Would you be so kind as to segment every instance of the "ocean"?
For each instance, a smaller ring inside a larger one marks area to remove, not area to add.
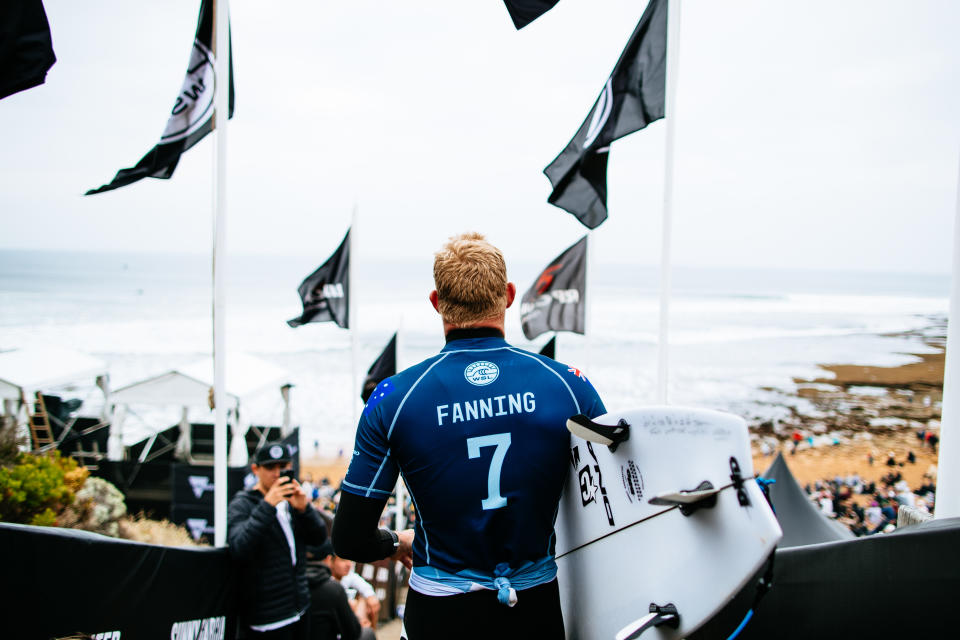
[[[675,268],[671,306],[669,395],[671,403],[732,411],[752,423],[785,415],[784,398],[795,390],[794,379],[824,376],[817,364],[897,365],[915,360],[914,354],[931,351],[924,339],[942,331],[949,305],[949,275],[694,268]],[[0,250],[0,351],[50,344],[93,354],[107,363],[114,389],[209,356],[212,343],[212,282],[210,258],[196,255],[59,252]],[[352,378],[360,379],[394,332],[398,330],[398,366],[406,367],[437,352],[443,345],[440,320],[426,299],[432,287],[431,261],[358,264],[356,272],[356,358],[350,332],[328,323],[289,328],[285,322],[301,312],[296,287],[325,257],[228,256],[226,278],[227,387],[230,383],[230,354],[244,352],[284,369],[286,381],[292,383],[291,407],[293,423],[301,426],[304,450],[326,456],[351,448],[360,401],[354,398]],[[656,268],[597,261],[588,278],[588,335],[558,334],[557,359],[583,370],[612,410],[654,403],[656,390],[659,281]],[[243,397],[241,412],[255,424],[279,424],[283,408],[278,388],[272,386]],[[179,422],[179,407],[130,407],[127,440]],[[103,401],[92,381],[81,380],[50,391],[85,400],[81,413],[95,414]],[[521,332],[517,304],[507,311],[507,339],[522,348],[538,351],[550,336],[527,341]],[[507,264],[520,293],[528,289],[544,264]],[[201,406],[190,411],[192,421],[212,421],[212,413]]]

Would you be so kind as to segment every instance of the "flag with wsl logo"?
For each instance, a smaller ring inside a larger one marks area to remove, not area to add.
[[[304,310],[299,317],[286,321],[290,327],[297,327],[307,323],[332,321],[342,328],[348,328],[349,290],[350,230],[346,235],[338,248],[327,261],[305,279],[298,288]]]
[[[554,188],[547,201],[567,211],[589,228],[597,228],[607,217],[607,195],[606,178],[609,147],[613,141],[644,128],[652,122],[664,117],[665,107],[667,32],[667,0],[650,0],[639,22],[587,118],[563,151],[544,171]]]
[[[585,334],[585,291],[586,277],[587,235],[554,260],[543,270],[534,284],[522,297],[520,310],[522,329],[527,339],[532,339],[547,331],[564,331]]]
[[[196,144],[214,128],[214,100],[216,83],[215,58],[212,48],[214,21],[212,0],[202,0],[197,29],[185,79],[175,102],[159,143],[152,149],[132,168],[121,169],[109,184],[87,191],[86,195],[100,193],[122,187],[147,177],[168,179],[172,176],[182,154]],[[230,57],[229,86],[229,117],[234,115],[234,93],[231,45],[228,53]]]

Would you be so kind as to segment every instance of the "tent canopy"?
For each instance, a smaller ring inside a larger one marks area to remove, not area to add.
[[[209,390],[213,385],[213,360],[209,357],[181,367],[150,377],[115,390],[111,395],[111,402],[115,404],[142,404],[155,406],[207,407]],[[235,405],[243,397],[269,387],[278,387],[287,381],[287,373],[281,368],[247,354],[227,354],[226,392]]]
[[[815,507],[790,471],[781,452],[762,477],[777,481],[770,488],[770,497],[778,520],[783,531],[783,537],[778,546],[784,548],[852,539],[855,535],[842,525],[826,517]]]
[[[102,360],[74,350],[50,346],[24,348],[0,353],[0,399],[18,399],[22,391],[27,392],[47,389],[83,380],[92,380],[99,376],[107,373],[107,364]]]

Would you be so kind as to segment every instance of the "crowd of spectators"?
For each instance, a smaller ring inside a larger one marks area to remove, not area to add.
[[[909,486],[900,469],[906,464],[916,464],[916,458],[911,450],[903,460],[898,460],[893,451],[887,453],[886,466],[890,469],[877,481],[867,481],[855,473],[817,481],[804,487],[806,492],[824,515],[840,522],[846,526],[857,536],[871,535],[889,532],[896,528],[898,510],[900,506],[910,507],[922,513],[933,513],[934,507],[936,469],[932,466],[923,476],[924,483],[915,489]]]

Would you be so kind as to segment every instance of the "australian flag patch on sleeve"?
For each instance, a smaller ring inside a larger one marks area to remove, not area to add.
[[[379,383],[370,396],[364,409],[363,413],[365,414],[369,411],[373,410],[383,399],[392,393],[396,388],[389,378],[387,378]]]

